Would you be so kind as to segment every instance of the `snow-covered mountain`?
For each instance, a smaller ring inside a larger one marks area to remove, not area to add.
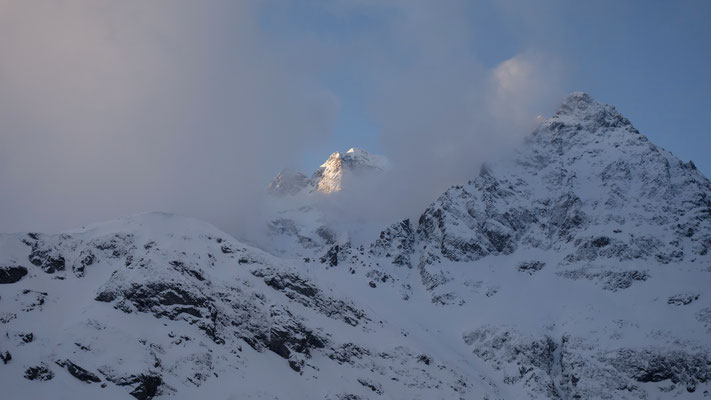
[[[487,165],[466,184],[450,188],[425,209],[417,221],[404,220],[390,225],[365,246],[323,232],[323,240],[307,243],[313,257],[284,253],[279,257],[241,243],[206,223],[171,214],[145,214],[55,235],[34,234],[0,234],[0,380],[7,398],[149,398],[408,399],[698,399],[711,397],[711,183],[694,167],[651,143],[611,106],[599,103],[584,93],[574,93],[509,158]],[[331,179],[360,156],[356,151],[331,157],[312,179],[286,174],[272,187],[287,194],[320,187],[341,187],[341,179]],[[298,230],[283,233],[302,241]]]
[[[351,196],[368,188],[368,184],[378,179],[384,179],[384,173],[389,170],[389,162],[385,157],[371,154],[362,149],[352,148],[345,152],[334,152],[309,179],[303,173],[287,170],[281,171],[269,185],[267,190],[275,212],[268,223],[269,243],[265,249],[277,255],[294,258],[316,258],[325,246],[350,242],[352,233],[363,228],[357,223],[352,223],[347,226],[334,226],[333,215],[339,211],[334,206],[340,204],[344,196]],[[375,232],[381,228],[377,226]]]
[[[317,190],[322,193],[332,193],[342,190],[344,183],[353,175],[365,174],[376,171],[381,171],[387,169],[387,161],[384,157],[373,155],[361,149],[351,148],[346,153],[334,152],[328,159],[312,176],[312,180]]]
[[[309,179],[303,173],[289,170],[282,170],[268,186],[268,192],[275,196],[295,195],[304,191],[328,194],[341,191],[348,180],[367,174],[387,170],[388,162],[385,157],[371,154],[364,150],[356,148],[352,148],[345,152],[334,152],[330,156]]]

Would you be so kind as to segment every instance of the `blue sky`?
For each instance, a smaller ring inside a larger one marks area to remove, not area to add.
[[[711,31],[711,1],[557,1],[527,2],[505,1],[458,2],[456,13],[465,20],[466,28],[458,32],[467,43],[466,51],[481,65],[490,69],[521,53],[536,54],[553,59],[559,65],[554,92],[559,98],[572,91],[586,91],[599,100],[613,104],[633,122],[638,129],[658,144],[670,150],[683,160],[692,159],[706,175],[711,175],[711,157],[707,156],[711,146]],[[383,51],[397,53],[399,49],[388,49],[392,26],[402,13],[396,1],[392,7],[369,4],[338,9],[320,2],[270,3],[263,11],[262,28],[271,35],[296,37],[312,35],[327,42],[348,47],[359,38],[382,34],[383,42],[367,38],[373,54]],[[369,110],[376,84],[369,71],[359,70],[359,61],[346,56],[323,71],[322,83],[335,93],[342,104],[327,146],[307,152],[300,165],[310,171],[332,151],[358,146],[374,151],[384,151],[379,139],[383,128]],[[436,24],[422,26],[423,30],[444,41],[452,38],[435,31],[443,26]],[[541,103],[536,111],[546,116],[554,112],[555,106],[549,101]],[[450,63],[459,63],[463,55],[452,55]],[[414,43],[400,42],[401,46],[418,45]],[[403,55],[403,68],[407,68],[407,61]],[[352,57],[363,57],[362,53],[354,53]]]

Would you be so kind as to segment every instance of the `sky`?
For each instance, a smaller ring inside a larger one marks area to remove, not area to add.
[[[480,162],[508,151],[534,128],[537,115],[550,116],[569,91],[585,91],[600,101],[615,105],[640,131],[684,161],[693,160],[702,172],[711,176],[711,40],[711,2],[702,0],[658,1],[554,1],[484,0],[480,1],[360,0],[307,1],[283,0],[110,2],[101,0],[23,1],[0,0],[0,231],[57,231],[146,211],[158,210],[197,216],[235,233],[257,229],[263,209],[262,192],[271,177],[284,167],[311,173],[333,152],[358,147],[387,156],[397,168],[410,209],[423,208],[445,188],[473,177]]]

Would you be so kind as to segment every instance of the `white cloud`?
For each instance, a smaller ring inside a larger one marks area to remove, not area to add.
[[[491,74],[491,90],[489,100],[491,113],[497,124],[520,134],[528,133],[536,123],[536,117],[554,103],[560,101],[563,70],[559,62],[549,55],[532,52],[526,52],[504,61],[494,68]]]

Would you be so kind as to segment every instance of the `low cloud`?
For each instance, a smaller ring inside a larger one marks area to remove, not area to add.
[[[258,25],[258,8],[251,2],[176,2],[42,1],[38,2],[3,2],[0,13],[0,184],[0,231],[65,229],[94,221],[150,210],[162,210],[199,216],[233,230],[252,222],[260,206],[259,196],[275,165],[294,159],[311,143],[328,138],[338,101],[314,81],[314,69],[308,63],[283,58],[276,44],[264,35]],[[310,59],[309,48],[302,48],[302,57]]]
[[[356,88],[367,119],[378,128],[382,153],[390,158],[393,168],[382,180],[365,185],[361,191],[333,209],[333,221],[357,220],[382,225],[416,214],[448,186],[466,181],[476,173],[481,162],[515,145],[533,127],[535,115],[550,109],[551,98],[559,99],[559,65],[549,56],[530,48],[490,68],[470,50],[472,40],[495,40],[474,37],[467,15],[473,6],[470,2],[395,1],[386,3],[356,0],[310,5],[324,21],[299,21],[290,10],[303,6],[301,2],[212,1],[208,2],[70,1],[58,2],[3,2],[0,13],[0,193],[0,231],[59,230],[144,211],[159,210],[201,217],[243,238],[261,232],[267,214],[262,197],[269,178],[282,167],[297,165],[306,150],[330,141],[344,94],[331,89],[334,80]],[[333,27],[319,32],[317,24]],[[266,25],[265,14],[274,19]],[[360,146],[356,136],[351,146]]]

